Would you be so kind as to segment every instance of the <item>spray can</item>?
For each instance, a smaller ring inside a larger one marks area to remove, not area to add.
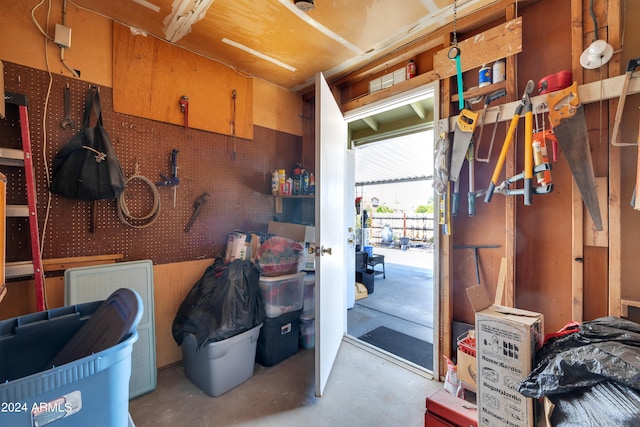
[[[285,190],[286,173],[284,169],[281,169],[277,172],[279,172],[279,180],[278,182],[279,194],[284,195],[286,194],[284,190]]]
[[[279,193],[279,172],[280,171],[276,170],[272,173],[271,184],[271,190],[273,195],[278,195]]]
[[[302,189],[301,194],[309,194],[309,174],[307,170],[303,169],[302,172],[301,183]]]
[[[416,65],[413,59],[412,59],[407,63],[406,68],[406,79],[408,80],[416,76]]]
[[[491,68],[483,64],[479,71],[479,82],[478,86],[480,87],[484,87],[490,85],[492,81],[492,77]]]
[[[300,163],[297,163],[295,167],[293,168],[292,172],[293,184],[292,191],[293,195],[297,195],[301,194],[301,172],[302,168]]]
[[[492,81],[494,84],[506,80],[506,72],[505,61],[504,59],[500,59],[496,61],[493,63]]]
[[[293,180],[290,176],[285,182],[284,193],[286,195],[292,195]]]
[[[315,174],[311,173],[309,175],[309,193],[310,195],[314,195],[315,193],[315,180],[314,175]]]

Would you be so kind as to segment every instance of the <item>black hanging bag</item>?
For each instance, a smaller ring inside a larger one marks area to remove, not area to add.
[[[115,199],[123,192],[126,181],[122,170],[111,144],[109,136],[103,126],[98,89],[92,86],[86,98],[82,129],[68,142],[64,145],[56,155],[53,161],[52,181],[50,187],[51,192],[71,199],[90,200]],[[90,121],[92,108],[98,120],[95,127],[90,127]]]

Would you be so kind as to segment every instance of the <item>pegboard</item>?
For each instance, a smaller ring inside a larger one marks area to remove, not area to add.
[[[56,75],[51,76],[51,92],[48,72],[5,62],[5,90],[27,95],[36,184],[40,236],[44,240],[42,258],[53,258],[120,253],[124,255],[123,262],[149,258],[158,264],[213,257],[224,253],[227,234],[234,230],[265,231],[274,213],[274,201],[270,193],[271,172],[278,168],[290,168],[301,159],[301,137],[255,126],[253,140],[241,139],[112,112],[112,88],[99,87],[104,124],[126,177],[131,177],[136,172],[154,182],[160,181],[160,172],[170,176],[170,156],[173,149],[178,149],[178,175],[180,183],[176,190],[176,203],[173,207],[173,187],[158,187],[161,209],[157,220],[147,228],[132,228],[122,223],[117,216],[117,203],[113,200],[95,201],[95,231],[89,231],[93,202],[67,199],[49,192],[47,176],[50,171],[52,159],[62,146],[78,132],[82,119],[85,99],[91,83]],[[152,192],[142,181],[134,180],[125,189],[126,205],[135,217],[150,211]],[[11,260],[24,251],[28,254],[28,228],[8,223],[8,235],[23,235],[27,245],[7,240],[7,261]],[[9,117],[10,111],[0,127],[0,136],[5,146],[16,141],[20,148],[19,122]],[[205,191],[211,195],[190,231],[185,234],[184,229],[192,214],[194,201]],[[71,93],[70,116],[76,123],[76,129],[64,129],[59,125],[64,116],[64,89],[68,83]],[[9,200],[24,193],[19,175],[5,173],[8,179],[7,190]],[[49,214],[45,225],[45,218],[48,204]]]

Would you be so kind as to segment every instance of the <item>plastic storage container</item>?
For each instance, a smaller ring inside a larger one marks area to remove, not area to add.
[[[315,316],[311,315],[306,315],[302,314],[300,318],[300,345],[302,348],[309,349],[315,347]]]
[[[259,281],[259,287],[261,295],[263,299],[266,315],[269,318],[274,318],[286,313],[301,309],[303,305],[303,290],[304,280],[306,273],[302,272],[296,274],[274,277],[260,276]]]
[[[197,347],[197,340],[193,334],[187,335],[182,344],[183,363],[185,375],[190,381],[210,396],[216,397],[221,395],[245,382],[253,376],[258,336],[263,325],[261,324],[252,329],[224,340],[207,344],[198,352]]]
[[[369,295],[374,293],[374,289],[375,271],[372,269],[367,269],[367,270],[356,272],[356,281],[362,283],[366,288]]]
[[[269,367],[274,365],[297,353],[299,346],[300,316],[302,310],[301,309],[284,314],[275,318],[265,318],[263,326],[258,339],[256,361],[263,366]]]
[[[118,427],[129,425],[128,405],[132,346],[139,336],[134,328],[120,343],[86,357],[48,369],[49,363],[100,307],[102,303],[98,301],[39,312],[0,322],[0,400],[5,406],[0,414],[0,425],[16,427],[50,426],[61,427],[67,426]]]
[[[304,286],[303,291],[303,310],[301,316],[313,316],[315,313],[315,273],[307,273],[303,281]]]

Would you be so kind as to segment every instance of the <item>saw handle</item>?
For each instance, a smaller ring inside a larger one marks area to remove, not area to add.
[[[639,58],[631,59],[628,62],[626,71],[627,73],[631,73],[635,71],[636,68],[640,66],[640,56]]]
[[[474,132],[477,122],[478,113],[472,111],[467,109],[463,109],[460,113],[457,119],[457,122],[460,129],[465,132]]]
[[[578,94],[577,87],[577,81],[576,81],[569,87],[564,89],[547,95],[547,101],[549,112],[549,120],[552,127],[558,126],[562,120],[573,117],[576,113],[581,104]],[[561,104],[562,100],[567,100],[567,102]]]

